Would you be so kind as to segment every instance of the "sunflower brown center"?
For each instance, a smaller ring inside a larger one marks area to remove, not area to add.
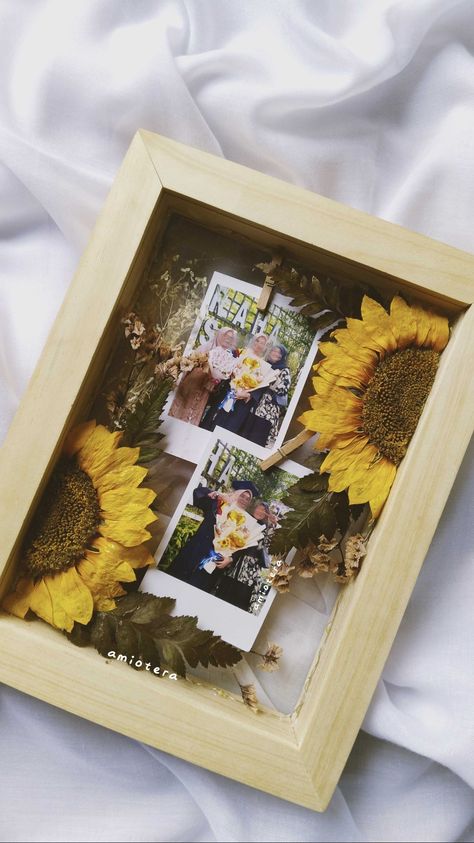
[[[410,440],[414,432],[427,397],[433,384],[439,360],[439,353],[431,349],[410,348],[398,351],[381,361],[367,387],[363,400],[363,420],[364,430],[383,455],[397,465],[404,456]]]
[[[90,541],[97,532],[100,521],[100,508],[97,493],[89,476],[71,460],[62,460],[55,469],[34,517],[26,539],[26,548],[22,562],[32,576],[42,576],[66,570],[75,564],[82,556]]]

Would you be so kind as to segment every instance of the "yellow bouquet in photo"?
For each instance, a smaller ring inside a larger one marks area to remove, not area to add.
[[[209,556],[202,560],[199,567],[208,573],[212,573],[216,567],[216,561],[220,561],[225,557],[231,556],[235,551],[257,546],[264,534],[264,525],[260,524],[256,519],[244,510],[234,505],[223,503],[217,515],[214,530],[213,553]]]
[[[231,412],[234,408],[238,390],[244,390],[250,392],[256,389],[268,386],[276,379],[278,372],[265,360],[250,353],[248,353],[238,359],[233,372],[230,382],[230,390],[219,406],[227,412]]]
[[[231,555],[234,551],[250,547],[256,546],[263,536],[264,528],[256,519],[244,510],[238,507],[224,503],[216,517],[216,523],[214,529],[214,548],[216,552],[225,555]]]

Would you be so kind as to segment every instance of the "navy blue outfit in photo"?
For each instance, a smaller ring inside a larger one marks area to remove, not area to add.
[[[166,572],[188,583],[208,592],[213,588],[216,578],[216,571],[210,574],[203,570],[198,570],[199,563],[213,552],[214,529],[218,507],[218,499],[208,497],[212,491],[209,487],[198,486],[193,493],[193,505],[203,512],[204,518],[194,535],[183,546]]]
[[[278,376],[275,382],[269,386],[253,390],[242,425],[238,431],[243,437],[261,446],[266,447],[273,445],[278,433],[282,411],[288,404],[288,395],[291,384],[291,374],[288,365],[288,350],[283,344],[275,346],[281,350],[281,360],[271,363],[272,368],[278,371]]]
[[[208,497],[213,490],[207,487],[199,486],[193,491],[193,505],[203,512],[204,517],[196,532],[183,546],[167,570],[167,573],[200,589],[209,592],[215,587],[220,576],[220,570],[216,568],[213,572],[209,573],[203,569],[199,570],[199,563],[214,552],[214,530],[219,504],[218,497]],[[251,481],[243,480],[233,480],[231,484],[234,490],[249,490],[254,498],[259,495],[259,490]]]

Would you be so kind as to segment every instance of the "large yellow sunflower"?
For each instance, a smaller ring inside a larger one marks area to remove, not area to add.
[[[349,503],[369,502],[373,516],[378,516],[385,502],[396,474],[397,467],[405,453],[434,380],[440,355],[449,340],[449,324],[446,318],[417,306],[410,306],[398,295],[392,300],[389,313],[373,299],[365,296],[362,303],[360,320],[348,318],[345,327],[332,332],[333,341],[323,342],[319,348],[325,357],[313,367],[317,374],[313,380],[315,395],[310,398],[311,409],[298,418],[308,430],[320,433],[317,444],[319,450],[330,450],[319,471],[330,473],[328,490],[338,492],[348,489]]]
[[[11,614],[24,618],[29,609],[54,627],[71,631],[75,622],[88,624],[94,608],[106,611],[115,607],[114,598],[125,593],[120,583],[135,581],[134,569],[150,564],[154,560],[142,543],[151,537],[145,527],[157,518],[149,508],[156,495],[152,490],[139,487],[147,472],[145,468],[136,465],[140,448],[118,447],[121,432],[111,433],[103,426],[90,421],[76,427],[67,437],[61,459],[56,467],[30,527],[21,561],[22,577],[3,605]]]

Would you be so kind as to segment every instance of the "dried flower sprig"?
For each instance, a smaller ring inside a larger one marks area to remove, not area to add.
[[[268,568],[263,570],[261,573],[262,578],[279,592],[283,593],[288,591],[292,573],[295,569],[294,566],[284,562],[280,559],[274,558]]]
[[[250,710],[256,714],[260,711],[258,700],[255,687],[253,684],[248,684],[242,685],[239,681],[239,686],[241,693],[242,699],[244,703]]]
[[[355,575],[360,568],[361,563],[367,552],[367,547],[368,537],[361,534],[356,534],[347,539],[341,561],[332,571],[336,582],[345,583]]]
[[[280,669],[279,661],[283,653],[283,649],[275,643],[269,643],[266,652],[262,654],[250,651],[261,657],[262,661],[257,666],[258,669],[267,672],[274,672]]]
[[[345,583],[355,576],[367,551],[367,544],[371,529],[364,534],[360,533],[350,536],[344,541],[328,541],[322,535],[317,545],[310,544],[299,557],[295,565],[295,573],[304,578],[309,578],[319,573],[330,573],[336,582]]]

